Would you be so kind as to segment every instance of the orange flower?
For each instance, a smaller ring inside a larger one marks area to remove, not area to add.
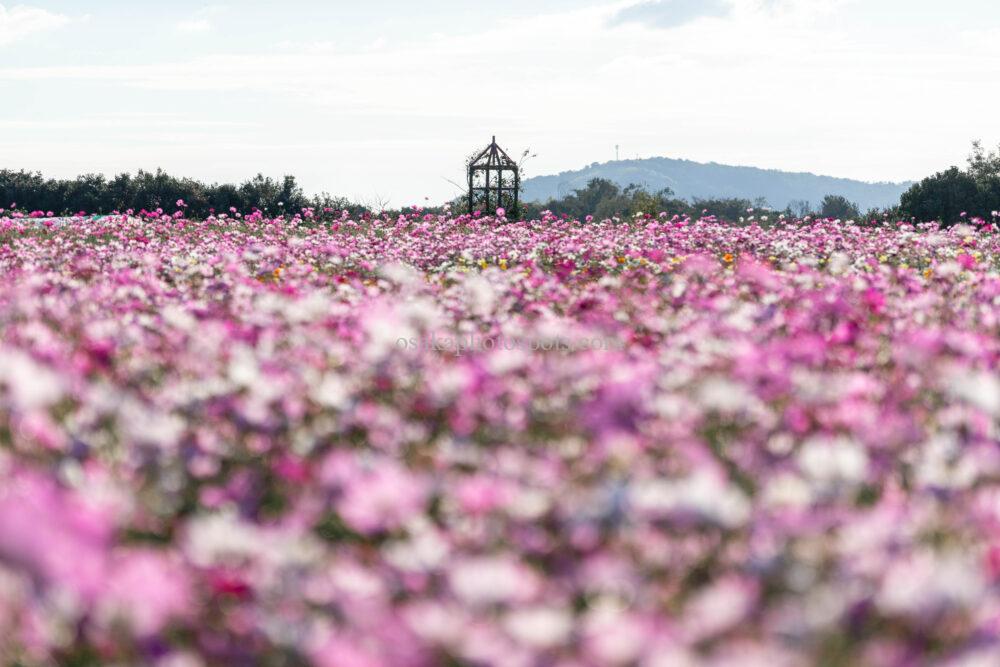
[[[724,262],[728,264],[733,262],[734,260],[734,256],[730,253],[726,253],[722,258]]]

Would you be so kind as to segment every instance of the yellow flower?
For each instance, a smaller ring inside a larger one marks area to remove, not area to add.
[[[506,259],[502,259],[499,261],[499,265],[502,270],[506,271],[508,268],[507,260]]]
[[[924,269],[923,276],[928,279],[932,277],[933,275],[933,270],[930,268]]]
[[[879,256],[879,261],[883,263],[886,262],[887,262],[888,258],[886,254],[885,256],[884,254]]]
[[[480,259],[479,262],[479,266],[483,269],[487,268],[487,263],[485,259]]]
[[[626,258],[622,255],[619,255],[617,258],[617,262],[620,264],[624,264],[626,262]]]

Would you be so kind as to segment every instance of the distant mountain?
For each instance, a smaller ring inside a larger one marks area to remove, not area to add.
[[[754,200],[763,196],[771,208],[782,209],[794,202],[805,200],[815,207],[829,194],[841,195],[858,204],[861,210],[894,206],[912,183],[871,183],[848,179],[742,166],[733,166],[660,157],[655,158],[594,163],[583,169],[527,179],[523,185],[524,200],[542,202],[561,197],[583,187],[593,178],[608,179],[623,187],[632,184],[642,185],[654,192],[669,186],[676,197],[692,201],[696,198],[740,198]]]

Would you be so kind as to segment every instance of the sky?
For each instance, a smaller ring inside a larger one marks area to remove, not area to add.
[[[495,3],[463,0],[242,0],[238,2],[24,0],[24,4],[0,3],[0,168],[27,169],[55,177],[161,169],[202,180],[240,182],[254,175],[295,174],[309,194],[321,192],[396,206],[440,202],[461,194],[465,158],[484,147],[494,134],[513,157],[528,151],[525,176],[552,174],[614,159],[617,144],[622,158],[662,156],[815,173],[873,181],[918,179],[965,160],[973,138],[995,146],[1000,142],[1000,3],[990,0],[513,0]]]

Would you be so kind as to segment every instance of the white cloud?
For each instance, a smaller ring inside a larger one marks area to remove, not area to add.
[[[203,33],[212,31],[215,28],[214,19],[225,12],[226,7],[219,5],[211,5],[201,9],[191,17],[181,21],[176,24],[176,29],[181,32],[188,33]]]
[[[0,3],[0,46],[13,43],[30,37],[35,34],[57,29],[70,22],[70,17],[39,8],[20,5],[8,9]]]
[[[685,26],[705,18],[729,18],[744,22],[750,20],[782,21],[788,24],[802,25],[812,23],[841,9],[858,0],[643,0],[619,6],[608,22],[611,27],[632,24],[658,29],[671,29]]]
[[[676,28],[704,17],[722,17],[728,15],[732,9],[730,4],[721,0],[647,0],[621,9],[611,20],[611,26],[629,23],[637,23],[659,28]]]
[[[192,33],[209,32],[212,28],[212,23],[207,19],[201,18],[199,19],[193,19],[182,21],[177,24],[177,29],[182,32]]]
[[[132,114],[124,113],[104,113],[100,115],[82,115],[71,118],[55,119],[20,118],[0,119],[0,129],[19,130],[73,130],[168,129],[202,129],[207,131],[231,128],[251,128],[259,126],[259,123],[235,120],[223,120],[184,118],[152,112]]]

